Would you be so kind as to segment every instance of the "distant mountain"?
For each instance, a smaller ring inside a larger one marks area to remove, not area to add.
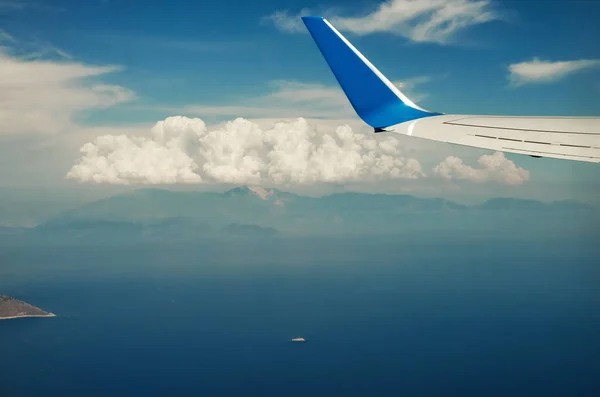
[[[258,236],[269,237],[279,234],[279,233],[275,228],[264,227],[253,225],[232,224],[227,226],[222,231],[231,235],[243,236],[256,237]]]
[[[13,227],[6,227],[0,226],[0,236],[13,235],[19,235],[25,233],[27,230],[27,228]]]
[[[467,206],[438,198],[419,198],[408,195],[341,193],[318,198],[301,196],[276,190],[249,186],[244,186],[220,193],[142,189],[89,203],[61,214],[32,229],[28,234],[40,237],[54,235],[76,238],[133,237],[155,239],[183,238],[190,239],[230,236],[242,236],[262,238],[284,235],[318,235],[406,233],[432,231],[442,232],[488,230],[491,221],[499,229],[526,222],[531,227],[559,225],[565,219],[575,220],[598,219],[598,212],[594,207],[574,202],[543,203],[539,201],[508,198],[496,198],[475,206]]]
[[[57,191],[48,192],[47,189],[23,188],[0,188],[0,227],[18,228],[21,227],[32,227],[57,216],[70,209],[76,208],[91,199],[85,195],[72,194],[68,192],[57,193]]]
[[[75,206],[68,203],[44,202],[43,199],[35,200],[17,200],[0,197],[0,227],[31,227],[60,214],[64,211]]]
[[[565,211],[593,211],[594,207],[574,201],[560,201],[547,203],[535,200],[508,198],[495,198],[487,201],[478,207],[479,209],[486,210],[500,210],[533,211],[556,211],[560,212]]]
[[[64,225],[76,224],[82,221],[107,221],[152,224],[162,221],[176,219],[189,221],[200,221],[212,227],[220,228],[233,223],[249,223],[253,220],[267,217],[279,211],[279,207],[270,200],[261,198],[258,194],[247,188],[238,188],[222,193],[190,192],[178,192],[156,189],[141,189],[133,192],[112,197],[86,204],[76,209],[65,212],[43,224],[42,227],[60,227]]]

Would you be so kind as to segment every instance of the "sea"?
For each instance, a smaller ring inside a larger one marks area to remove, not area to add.
[[[81,243],[0,245],[0,291],[58,315],[54,318],[29,318],[0,321],[0,397],[43,397],[316,396],[599,397],[600,385],[600,247],[591,239],[526,240],[481,237],[477,239],[408,240],[388,238],[269,239],[187,243]],[[296,337],[306,338],[306,343],[290,342]]]

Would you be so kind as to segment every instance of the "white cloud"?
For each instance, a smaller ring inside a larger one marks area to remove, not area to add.
[[[292,81],[279,80],[270,82],[272,92],[253,98],[245,98],[243,103],[226,105],[189,105],[179,109],[172,109],[185,114],[202,117],[211,116],[216,116],[258,118],[272,118],[276,117],[289,118],[303,117],[308,118],[317,118],[352,119],[357,117],[348,100],[339,86],[331,87],[316,83],[307,83]]]
[[[356,114],[342,90],[339,86],[328,86],[321,84],[281,80],[270,82],[272,92],[250,99],[245,99],[243,104],[218,106],[214,105],[189,105],[182,108],[172,110],[188,115],[201,117],[212,116],[259,118],[295,118],[299,117],[310,118],[343,119],[358,119]],[[426,94],[415,92],[415,87],[429,81],[429,76],[419,76],[393,82],[411,97],[417,100],[424,98]]]
[[[490,182],[496,182],[509,185],[518,185],[522,184],[529,179],[529,171],[519,167],[512,161],[506,158],[502,152],[497,152],[491,155],[484,155],[479,158],[478,162],[481,168],[474,168],[464,163],[460,158],[452,156],[448,157],[434,168],[434,172],[443,178],[449,180],[455,179],[460,180],[466,180],[477,183]]]
[[[81,148],[84,144],[104,135],[120,135],[124,134],[129,136],[146,134],[155,123],[147,123],[137,124],[127,123],[119,124],[115,123],[111,125],[93,126],[79,126],[71,133],[52,135],[40,135],[0,136],[0,186],[42,186],[55,188],[72,185],[71,181],[64,179],[65,171],[70,169]]]
[[[393,81],[392,83],[397,86],[399,90],[407,96],[414,102],[419,102],[426,98],[428,94],[418,92],[415,90],[417,86],[423,84],[427,83],[431,81],[431,77],[427,76],[419,76],[410,78],[400,81]]]
[[[92,66],[70,61],[62,62],[16,56],[5,48],[0,47],[0,134],[47,133],[59,133],[74,128],[73,116],[82,111],[106,108],[136,98],[133,92],[121,86],[96,83],[89,80],[121,69],[115,66]]]
[[[294,15],[290,15],[288,11],[277,11],[263,18],[263,21],[271,22],[280,30],[287,33],[302,33],[306,31],[306,29],[301,19],[301,17],[310,15],[311,13],[310,9],[303,8],[300,12]]]
[[[3,11],[12,11],[21,10],[25,8],[27,4],[23,1],[19,1],[15,0],[11,1],[7,0],[3,0],[1,1],[0,2],[0,12]]]
[[[494,8],[491,0],[387,0],[380,4],[375,10],[361,17],[345,17],[337,15],[331,11],[322,13],[340,30],[347,31],[357,34],[363,35],[381,32],[387,32],[402,36],[415,42],[432,42],[442,44],[451,43],[457,33],[471,26],[500,19],[502,15]],[[309,13],[306,9],[294,16],[287,11],[277,11],[266,18],[274,23],[276,27],[285,32],[293,33],[305,31],[301,21],[300,17]]]
[[[14,37],[13,37],[4,31],[2,30],[0,30],[0,44],[2,41],[9,42],[13,42],[15,41]]]
[[[533,60],[509,65],[509,79],[513,85],[518,86],[529,83],[545,83],[557,81],[564,78],[569,75],[585,69],[596,67],[600,67],[600,60],[596,59],[586,59],[567,61],[546,61],[535,58]]]
[[[203,120],[176,116],[159,122],[152,128],[150,136],[104,135],[83,146],[81,160],[67,173],[67,178],[83,182],[123,184],[218,183],[288,185],[307,185],[324,183],[364,182],[388,179],[417,179],[425,176],[418,160],[402,156],[399,139],[392,136],[368,135],[354,132],[347,124],[322,132],[302,117],[292,122],[279,122],[268,128],[262,128],[257,124],[239,117],[216,128],[207,128]]]
[[[42,4],[43,2],[32,1],[28,0],[0,0],[0,14],[5,13],[11,13],[25,11],[32,11],[55,12],[60,12],[65,10],[55,5]]]

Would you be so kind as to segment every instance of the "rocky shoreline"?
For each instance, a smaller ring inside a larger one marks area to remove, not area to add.
[[[23,301],[4,295],[0,295],[0,320],[5,320],[30,317],[56,317],[54,313],[47,312],[37,307],[31,305]]]

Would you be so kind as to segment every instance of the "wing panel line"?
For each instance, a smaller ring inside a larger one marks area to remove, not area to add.
[[[534,153],[551,155],[555,156],[557,155],[567,157],[572,157],[587,158],[591,159],[600,160],[600,157],[590,156],[586,156],[571,154],[566,154],[549,152],[537,151],[529,150],[514,148],[507,147],[503,147],[503,149],[527,154],[530,153]]]
[[[600,133],[588,132],[573,132],[561,131],[549,130],[529,129],[509,127],[500,127],[494,126],[476,125],[470,124],[458,123],[451,121],[447,121],[442,124],[461,126],[476,128],[482,128],[504,130],[520,131],[529,132],[536,132],[551,133],[562,134],[585,135],[587,136],[592,135],[596,135],[600,136]]]
[[[507,141],[526,143],[533,144],[547,145],[556,146],[561,146],[578,148],[595,149],[600,149],[600,147],[581,145],[572,144],[556,143],[536,141],[524,140],[515,139],[502,137],[498,137],[478,134],[466,134],[471,136],[490,139],[495,139]]]

